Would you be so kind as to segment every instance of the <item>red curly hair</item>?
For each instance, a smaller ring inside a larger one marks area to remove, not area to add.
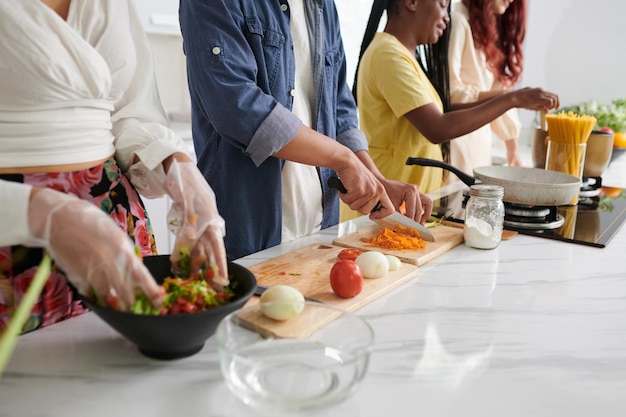
[[[461,0],[468,9],[469,13],[469,21],[476,48],[484,51],[486,57],[487,65],[501,83],[506,86],[512,86],[520,79],[523,69],[523,57],[522,44],[525,36],[527,0],[514,0],[503,15],[496,15],[494,11],[493,0]]]

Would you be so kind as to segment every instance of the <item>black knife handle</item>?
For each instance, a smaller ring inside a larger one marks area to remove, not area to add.
[[[342,193],[346,193],[348,191],[338,177],[334,176],[332,176],[327,179],[327,185],[331,188],[335,189]],[[381,202],[379,201],[371,211],[372,212],[379,211],[382,206]]]
[[[343,184],[338,177],[334,176],[330,176],[327,181],[327,185],[331,188],[338,190],[341,193],[347,193],[347,189],[345,188]]]

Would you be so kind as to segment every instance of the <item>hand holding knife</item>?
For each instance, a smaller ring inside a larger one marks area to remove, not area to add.
[[[394,227],[410,228],[416,230],[421,238],[427,241],[435,241],[434,236],[430,230],[421,224],[397,212],[392,213],[392,214],[381,219],[371,219],[380,225],[393,228]],[[335,176],[331,176],[327,181],[328,186],[337,190],[342,193],[346,193],[347,191],[339,178]],[[380,200],[371,211],[372,212],[378,211],[381,207]]]
[[[338,177],[334,176],[328,178],[327,183],[328,186],[337,190],[341,193],[347,193],[347,189],[345,188],[343,184]],[[372,212],[378,211],[382,207],[382,203],[379,201],[374,207],[371,211]]]

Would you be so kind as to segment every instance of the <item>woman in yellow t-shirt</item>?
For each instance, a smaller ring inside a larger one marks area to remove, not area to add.
[[[430,192],[442,186],[442,172],[439,168],[405,166],[407,157],[422,157],[443,160],[442,144],[485,125],[512,108],[522,108],[547,111],[559,106],[558,95],[536,88],[525,88],[473,103],[450,104],[448,81],[447,51],[449,36],[449,0],[375,0],[363,40],[355,84],[361,127],[368,138],[372,158],[385,177],[417,184],[423,192]],[[383,32],[376,33],[381,17],[386,10],[387,22]]]

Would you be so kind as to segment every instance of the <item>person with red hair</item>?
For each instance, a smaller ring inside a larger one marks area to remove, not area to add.
[[[485,100],[512,90],[521,77],[523,69],[523,56],[522,45],[525,35],[527,1],[523,0],[460,0],[452,7],[450,42],[448,51],[449,67],[450,98],[452,103],[467,103]],[[450,160],[453,165],[462,170],[471,172],[475,167],[492,165],[493,133],[506,143],[507,163],[512,166],[523,166],[518,149],[518,138],[521,127],[517,109],[512,108],[489,124],[451,142]]]

